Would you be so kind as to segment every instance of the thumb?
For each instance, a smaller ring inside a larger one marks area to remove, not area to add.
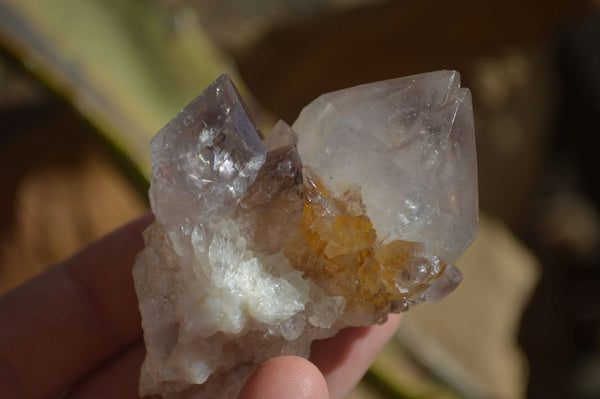
[[[281,356],[270,360],[259,367],[251,376],[245,384],[238,398],[239,399],[274,399],[287,398],[310,399],[328,399],[329,397],[326,383],[322,374],[314,364],[303,358],[295,356]]]

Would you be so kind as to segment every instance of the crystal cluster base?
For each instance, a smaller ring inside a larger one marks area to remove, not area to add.
[[[422,301],[436,302],[457,286],[462,276],[452,264],[474,239],[477,226],[477,183],[472,112],[469,90],[460,87],[459,74],[449,70],[364,85],[323,95],[307,106],[292,127],[280,121],[264,141],[230,79],[224,74],[175,117],[151,140],[153,173],[149,197],[156,220],[144,233],[146,247],[138,256],[133,273],[139,301],[147,353],[141,372],[140,395],[159,394],[166,398],[234,398],[253,369],[274,356],[290,354],[308,357],[312,341],[332,336],[345,326],[364,326],[385,321],[389,312],[401,312]]]

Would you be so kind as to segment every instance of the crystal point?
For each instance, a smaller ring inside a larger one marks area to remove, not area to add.
[[[447,263],[453,263],[474,239],[478,217],[476,164],[471,99],[468,89],[460,88],[459,73],[452,71],[440,71],[358,86],[323,95],[304,108],[293,127],[299,136],[298,148],[303,163],[318,171],[322,181],[335,182],[331,188],[337,193],[342,192],[349,185],[359,187],[368,213],[379,235],[386,240],[402,239],[429,243],[436,254]]]
[[[194,214],[209,215],[208,209],[220,217],[235,208],[237,199],[253,181],[265,158],[266,151],[261,141],[261,134],[249,114],[237,90],[227,75],[222,75],[188,105],[153,138],[151,143],[153,175],[149,194],[153,211],[157,219],[162,223],[180,222]],[[178,195],[178,205],[174,206],[174,200],[170,195]]]
[[[288,125],[280,121],[265,143],[268,148],[274,148],[267,153],[265,162],[254,182],[247,190],[239,204],[236,216],[240,225],[245,227],[250,247],[256,251],[270,253],[274,253],[281,250],[283,246],[294,234],[294,229],[289,227],[298,225],[303,214],[304,198],[304,189],[302,179],[302,167],[295,143],[295,134]]]
[[[450,292],[461,280],[460,272],[452,264],[473,240],[477,224],[477,192],[474,138],[470,97],[456,72],[442,71],[365,85],[326,94],[306,106],[292,128],[280,120],[265,142],[228,76],[222,75],[159,132],[151,142],[153,173],[149,198],[157,220],[144,232],[146,247],[137,258],[133,273],[139,302],[147,354],[140,373],[140,394],[158,394],[171,399],[236,397],[245,380],[261,363],[275,356],[290,354],[308,357],[312,341],[332,336],[345,326],[364,326],[385,321],[389,312],[400,312],[424,301],[435,302]]]

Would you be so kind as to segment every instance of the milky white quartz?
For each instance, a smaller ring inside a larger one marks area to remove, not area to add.
[[[440,71],[363,85],[322,95],[303,109],[293,126],[299,137],[298,147],[303,163],[318,171],[323,180],[330,182],[333,189],[343,192],[349,184],[359,186],[369,215],[379,235],[386,239],[401,238],[429,243],[435,254],[448,263],[454,263],[474,239],[478,217],[476,156],[470,91],[460,87],[460,75],[454,71]]]
[[[402,311],[419,302],[439,300],[456,286],[462,276],[452,264],[474,239],[477,223],[477,182],[471,101],[468,89],[460,88],[458,72],[441,71],[354,87],[321,96],[304,109],[292,128],[280,121],[265,142],[228,77],[221,76],[160,131],[151,141],[153,174],[149,196],[156,220],[144,233],[146,247],[138,256],[133,273],[141,314],[147,353],[141,372],[140,394],[159,394],[166,398],[234,398],[249,375],[260,363],[282,354],[309,355],[311,341],[334,335],[341,328],[382,322],[389,311]]]

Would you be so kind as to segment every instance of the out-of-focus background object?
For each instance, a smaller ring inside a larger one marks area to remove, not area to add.
[[[244,93],[266,130],[276,117],[292,123],[302,106],[324,92],[362,83],[440,69],[460,70],[464,85],[472,89],[478,142],[481,225],[475,244],[457,264],[465,274],[463,284],[441,304],[419,306],[407,314],[397,337],[381,355],[351,398],[600,398],[600,192],[595,164],[600,140],[600,2],[589,0],[396,1],[378,0],[86,0],[3,0],[0,5],[0,148],[2,191],[0,213],[0,295],[77,251],[82,246],[148,209],[145,192],[149,173],[148,139],[220,73],[229,72]]]

